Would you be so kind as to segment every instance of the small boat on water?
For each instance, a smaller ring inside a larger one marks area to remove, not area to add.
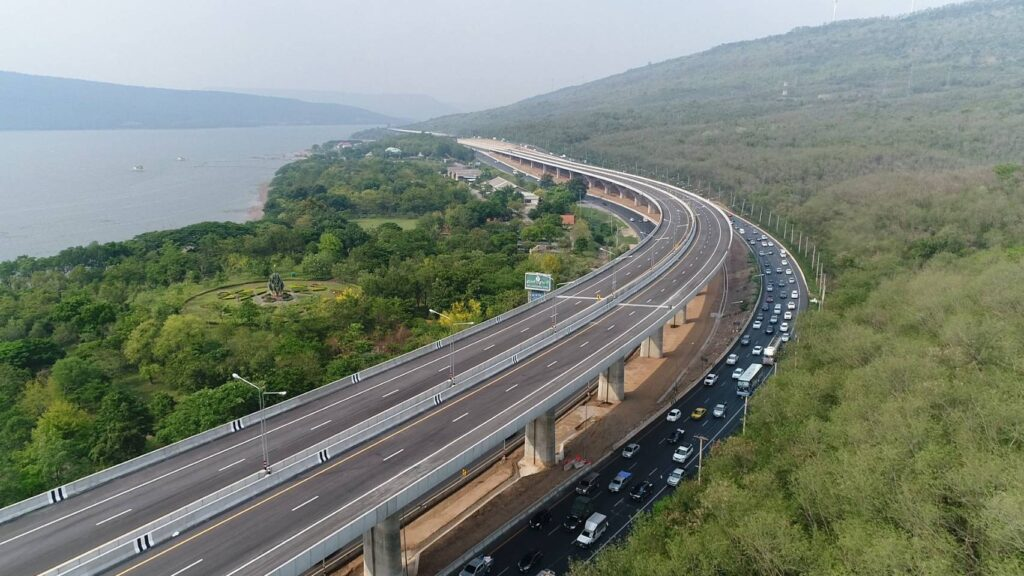
[[[186,161],[186,158],[182,156],[177,156],[176,159],[176,161],[181,162]]]
[[[145,171],[143,165],[135,165],[132,167],[132,171],[139,172]]]

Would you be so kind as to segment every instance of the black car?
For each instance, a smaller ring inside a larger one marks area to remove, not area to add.
[[[742,346],[746,346],[750,344],[751,338],[750,334],[746,334],[741,338],[740,343]]]
[[[679,429],[676,429],[668,436],[667,441],[670,444],[675,444],[679,442],[683,435],[683,430]]]
[[[543,554],[539,549],[535,549],[529,551],[521,557],[517,565],[520,572],[525,573],[532,571],[542,558]]]
[[[764,319],[764,314],[762,313],[760,313],[756,315],[755,319],[759,321],[763,321]]]
[[[762,311],[768,311],[770,308],[768,304],[763,304],[761,308]]]
[[[651,482],[647,481],[644,481],[640,483],[635,485],[630,491],[630,497],[634,500],[638,501],[643,499],[650,491],[653,486]]]
[[[533,529],[540,529],[549,524],[552,518],[551,512],[546,508],[535,513],[529,522],[529,527]]]
[[[768,335],[770,335],[774,333],[774,329],[772,325],[769,324],[765,330],[765,334]]]

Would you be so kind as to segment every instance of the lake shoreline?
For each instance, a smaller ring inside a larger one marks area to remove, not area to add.
[[[264,215],[264,208],[269,196],[270,181],[260,184],[256,203],[250,206],[247,212],[247,221],[256,221],[262,219]]]

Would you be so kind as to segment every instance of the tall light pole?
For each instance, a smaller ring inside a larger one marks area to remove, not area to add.
[[[697,437],[699,441],[698,464],[698,484],[702,483],[701,482],[702,466],[702,459],[704,448],[704,443],[709,440],[706,437],[698,435]]]
[[[454,320],[451,316],[429,308],[429,312],[449,321],[451,329],[449,336],[449,379],[452,386],[455,384],[454,357],[454,335],[456,330],[456,326],[467,326],[475,324],[474,322],[454,322]]]
[[[561,298],[556,296],[552,308],[553,311],[552,316],[552,325],[551,327],[553,331],[555,330],[557,325],[558,311],[558,307]],[[562,286],[572,283],[574,281],[567,281],[555,285],[555,289]]]
[[[742,422],[742,428],[741,435],[745,435],[746,422],[747,418],[749,396],[745,396],[744,399],[743,415]]]
[[[245,379],[236,373],[232,373],[232,378],[243,382],[256,389],[258,393],[260,408],[260,415],[261,441],[263,457],[263,469],[269,474],[271,470],[270,466],[266,436],[265,415],[265,402],[264,397],[268,395],[284,396],[288,393],[285,391],[266,391],[264,387],[260,387]]]

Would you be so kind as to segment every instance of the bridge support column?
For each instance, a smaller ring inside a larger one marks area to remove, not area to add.
[[[659,326],[641,344],[641,357],[655,358],[656,359],[662,357],[664,331],[662,326]]]
[[[404,572],[402,562],[400,515],[396,513],[376,525],[363,535],[363,541],[364,575],[369,576],[401,576]]]
[[[524,462],[530,465],[546,468],[555,465],[556,441],[556,432],[555,425],[556,417],[554,407],[527,424],[525,430],[525,437]]]
[[[673,323],[676,325],[681,325],[686,324],[687,320],[687,307],[683,306],[681,310],[676,313],[673,318]]]
[[[599,375],[598,398],[599,401],[613,404],[622,402],[625,398],[625,385],[624,368],[625,364],[624,359],[619,359],[614,362],[603,372]]]

